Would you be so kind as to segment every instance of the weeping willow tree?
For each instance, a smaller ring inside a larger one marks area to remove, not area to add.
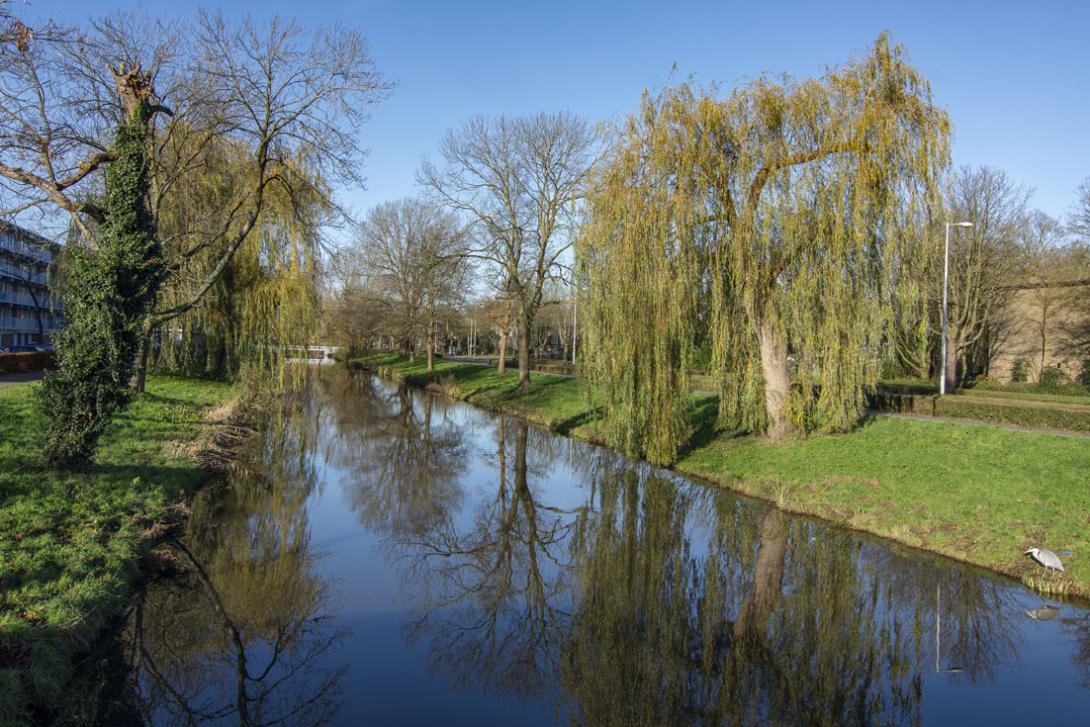
[[[896,234],[902,245],[900,265],[895,270],[892,285],[897,294],[890,297],[891,330],[889,336],[889,345],[883,361],[883,375],[926,378],[930,375],[932,344],[936,331],[932,324],[934,309],[928,285],[936,273],[941,276],[941,268],[936,271],[934,250],[938,241],[941,245],[941,222],[932,216],[934,205],[928,205],[924,213],[912,217],[905,215]]]
[[[330,192],[303,159],[278,163],[272,173],[290,182],[269,186],[255,230],[249,234],[198,306],[161,325],[155,365],[164,369],[221,378],[253,373],[282,377],[292,350],[306,345],[317,328],[320,313],[317,292],[317,274],[320,255],[319,231],[331,213]],[[224,191],[246,186],[249,169],[244,148],[222,142],[201,152],[208,156],[200,174],[190,174],[184,185],[175,188],[171,200],[160,208],[160,224],[177,235],[165,234],[163,238],[183,241],[185,247],[166,251],[177,271],[159,292],[159,306],[169,309],[192,297],[193,282],[206,279],[221,257],[213,245],[194,244],[193,227],[205,224],[193,220],[194,210],[212,218],[224,216],[223,208],[234,202]]]
[[[678,445],[688,437],[688,415],[685,399],[702,270],[705,266],[705,231],[702,196],[707,191],[699,172],[697,147],[683,116],[690,98],[683,89],[657,104],[646,98],[642,117],[630,119],[624,134],[596,181],[596,192],[590,200],[590,218],[578,253],[588,281],[583,298],[591,319],[585,329],[584,361],[591,379],[601,384],[608,440],[630,454],[644,453],[653,462],[669,462],[676,457]]]
[[[801,430],[842,431],[858,421],[867,388],[877,379],[881,351],[890,330],[890,300],[900,292],[906,255],[914,254],[898,233],[933,201],[937,177],[948,164],[949,117],[931,103],[929,83],[883,33],[867,57],[811,80],[760,78],[719,99],[714,88],[700,91],[687,84],[645,98],[640,120],[631,121],[602,174],[594,194],[582,254],[589,285],[589,375],[603,390],[611,439],[627,449],[641,448],[654,461],[670,461],[684,440],[685,370],[695,342],[690,333],[707,316],[714,373],[721,389],[719,425],[729,430],[763,431],[776,440]],[[695,305],[708,288],[708,306]]]

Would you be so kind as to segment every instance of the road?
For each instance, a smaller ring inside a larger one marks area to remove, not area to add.
[[[6,374],[0,375],[0,388],[18,385],[18,384],[40,380],[43,375],[44,371],[37,371],[33,372],[25,372]]]

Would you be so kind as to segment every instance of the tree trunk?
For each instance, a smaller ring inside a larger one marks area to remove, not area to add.
[[[794,426],[789,419],[787,409],[790,393],[790,375],[788,362],[786,341],[782,331],[773,323],[766,320],[758,324],[757,331],[764,384],[767,418],[767,436],[774,441],[779,441],[794,433]]]
[[[505,368],[507,341],[507,334],[506,329],[502,329],[500,335],[498,370],[498,374],[502,377],[505,372]]]
[[[427,370],[429,373],[434,371],[434,321],[429,326],[428,333],[427,348],[426,346],[427,354]]]
[[[762,522],[760,541],[752,588],[740,607],[738,617],[734,625],[734,635],[740,637],[750,630],[758,631],[764,628],[781,594],[787,545],[787,523],[784,514],[776,508],[771,508],[765,515]]]
[[[142,332],[141,339],[138,346],[134,360],[133,371],[130,381],[130,388],[139,394],[145,392],[147,367],[149,354],[151,330],[145,327]]]
[[[946,360],[944,364],[946,372],[946,390],[949,392],[956,390],[958,383],[958,368],[957,364],[959,356],[960,342],[960,336],[955,336],[948,339]]]
[[[36,320],[38,331],[38,344],[45,344],[43,316],[43,311],[38,306],[36,299],[34,301],[36,308]]]
[[[518,329],[518,358],[519,380],[518,384],[516,388],[521,388],[530,384],[530,333],[532,322],[529,316],[524,314],[520,317]]]
[[[1042,306],[1042,314],[1040,330],[1040,338],[1041,342],[1040,355],[1040,372],[1043,373],[1045,368],[1047,347],[1048,304]],[[1039,373],[1038,380],[1040,380],[1040,375]]]

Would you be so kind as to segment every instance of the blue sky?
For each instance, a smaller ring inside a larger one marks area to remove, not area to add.
[[[203,6],[234,14],[295,16],[308,26],[334,22],[359,26],[368,36],[379,69],[398,85],[363,130],[365,145],[372,150],[367,164],[368,190],[346,190],[345,199],[357,209],[415,192],[414,175],[422,159],[434,155],[442,132],[475,114],[518,114],[566,108],[594,120],[618,119],[637,108],[642,90],[687,77],[730,85],[763,72],[787,72],[801,78],[865,52],[881,30],[889,29],[931,81],[936,101],[950,111],[955,127],[954,163],[987,164],[1006,170],[1013,178],[1035,189],[1034,203],[1057,216],[1069,210],[1077,184],[1090,174],[1090,7],[1088,0],[959,2],[707,2],[516,2],[357,0],[239,0]],[[182,0],[30,0],[32,12],[72,21],[107,10],[140,8],[150,12],[185,16],[200,5]]]

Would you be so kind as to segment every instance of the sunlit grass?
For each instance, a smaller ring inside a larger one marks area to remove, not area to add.
[[[218,383],[150,376],[146,392],[116,418],[103,437],[95,464],[87,472],[71,473],[48,468],[40,459],[38,438],[45,424],[34,403],[35,384],[0,389],[0,665],[0,723],[14,722],[30,698],[45,704],[54,700],[71,673],[71,660],[127,602],[143,550],[142,532],[169,505],[200,482],[203,474],[192,457],[192,445],[210,407],[233,395],[233,388]]]

